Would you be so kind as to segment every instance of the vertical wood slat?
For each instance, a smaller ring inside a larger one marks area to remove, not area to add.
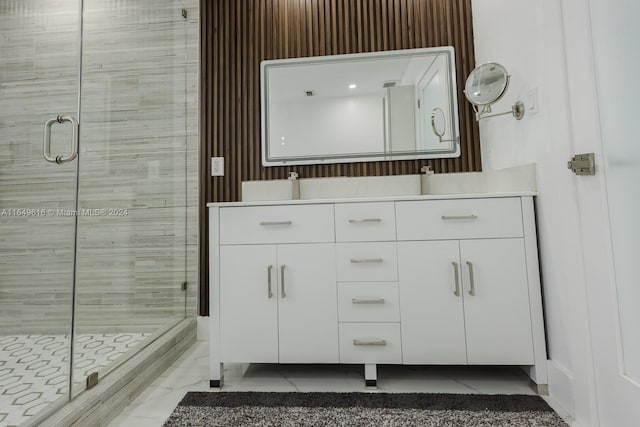
[[[200,138],[201,142],[200,213],[200,315],[208,315],[208,231],[206,202],[240,201],[241,182],[247,180],[287,178],[288,172],[294,170],[304,178],[316,177],[415,174],[427,163],[437,172],[481,171],[481,157],[478,126],[472,109],[462,91],[466,77],[475,65],[471,8],[471,0],[200,0],[201,50]],[[262,60],[452,45],[456,53],[461,158],[455,159],[348,163],[344,164],[271,167],[261,167],[260,94],[260,64]],[[210,160],[212,156],[225,156],[225,177],[210,177]]]

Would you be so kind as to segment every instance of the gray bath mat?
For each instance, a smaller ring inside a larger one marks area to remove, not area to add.
[[[567,426],[539,396],[514,395],[435,394],[415,393],[280,393],[250,392],[188,392],[165,423],[164,427],[190,426],[258,426],[262,427],[315,426],[378,426],[499,427],[529,426],[546,427]]]

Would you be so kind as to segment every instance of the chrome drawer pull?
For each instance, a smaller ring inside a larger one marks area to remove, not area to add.
[[[382,222],[382,219],[380,218],[362,218],[360,219],[349,219],[349,223],[378,223]]]
[[[448,216],[444,215],[441,217],[443,221],[444,220],[457,220],[472,219],[476,219],[479,217],[476,215],[471,214],[473,215],[454,216]]]
[[[350,261],[352,263],[382,263],[384,259],[380,258],[351,258]]]
[[[384,304],[385,302],[384,298],[374,299],[363,299],[353,298],[352,300],[352,304]]]
[[[362,340],[354,339],[353,341],[353,345],[356,346],[385,346],[387,345],[387,341],[383,339],[381,340]]]
[[[292,221],[261,221],[260,224],[262,226],[287,226],[292,224]]]

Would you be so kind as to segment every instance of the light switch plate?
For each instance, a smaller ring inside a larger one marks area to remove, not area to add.
[[[224,157],[212,157],[211,160],[211,176],[224,176]]]

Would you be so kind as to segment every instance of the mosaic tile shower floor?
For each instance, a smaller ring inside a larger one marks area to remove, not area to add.
[[[0,427],[18,426],[28,419],[68,393],[68,335],[11,335],[0,337]],[[151,335],[150,333],[115,333],[111,334],[78,334],[75,345],[75,374],[81,384],[89,373],[98,371],[107,366]]]

